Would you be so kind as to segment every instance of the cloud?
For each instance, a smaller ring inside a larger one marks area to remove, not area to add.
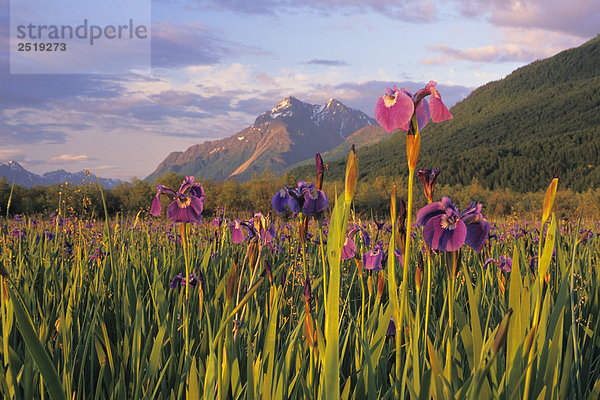
[[[449,64],[455,60],[461,60],[482,63],[505,63],[509,62],[526,63],[550,57],[567,48],[578,46],[584,41],[579,37],[567,35],[563,33],[531,28],[512,28],[504,27],[499,30],[501,41],[497,44],[474,48],[460,49],[445,45],[428,46],[428,50],[439,55],[422,59],[421,63],[428,65],[436,65]],[[540,43],[545,44],[540,47]]]
[[[483,16],[488,19],[492,24],[503,27],[510,27],[532,29],[541,29],[550,31],[561,32],[589,39],[599,33],[598,22],[600,18],[600,3],[596,0],[575,0],[571,1],[557,0],[455,0],[462,14],[467,17]]]
[[[317,59],[313,59],[306,63],[309,64],[315,65],[332,66],[344,66],[349,65],[348,63],[342,60],[337,60]]]
[[[300,8],[311,9],[328,15],[337,10],[341,12],[366,12],[370,11],[380,13],[395,19],[414,22],[427,22],[435,19],[437,11],[432,0],[410,0],[399,2],[380,0],[307,0],[301,1],[279,0],[188,0],[189,4],[204,9],[218,10],[223,9],[249,14],[264,14],[271,15],[281,11],[286,12],[293,12]]]
[[[86,155],[81,155],[63,154],[61,155],[50,158],[48,162],[51,163],[55,163],[59,164],[67,162],[88,161],[91,159]]]
[[[122,94],[124,90],[123,83],[125,78],[111,77],[103,77],[92,75],[24,75],[8,74],[8,67],[0,64],[0,87],[2,87],[2,96],[0,96],[0,109],[18,106],[39,107],[51,102],[58,102],[62,100],[79,96],[102,99],[116,97]]]
[[[508,44],[504,45],[491,45],[477,48],[463,49],[458,49],[447,46],[432,46],[428,48],[431,51],[438,52],[442,54],[441,56],[427,58],[421,61],[425,64],[432,65],[446,63],[452,59],[457,60],[465,60],[477,62],[488,62],[492,63],[505,62],[526,62],[531,61],[535,57],[533,53],[522,47],[514,44]]]
[[[3,149],[5,150],[0,150],[0,162],[2,162],[2,160],[7,161],[11,160],[16,161],[21,161],[25,159],[25,153],[23,150],[17,149]]]
[[[225,94],[205,96],[187,91],[177,90],[170,89],[148,97],[151,101],[162,106],[183,107],[196,107],[213,116],[226,113],[232,110],[231,103],[233,96]]]
[[[228,57],[237,56],[245,54],[261,55],[268,54],[263,50],[257,47],[235,43],[224,40],[204,25],[199,23],[189,23],[161,21],[152,23],[152,68],[178,68],[187,66],[210,65],[216,65]]]
[[[259,72],[254,74],[254,78],[259,81],[262,85],[267,86],[273,86],[277,84],[275,80],[268,74],[264,72]]]
[[[18,145],[41,144],[65,144],[68,135],[63,132],[51,129],[46,129],[48,125],[42,124],[24,123],[10,124],[1,119],[0,122],[0,142],[4,145]]]
[[[203,24],[181,23],[173,23],[163,21],[152,23],[152,67],[179,67],[189,65],[209,65],[216,64],[226,55],[231,53],[231,49],[215,36]]]
[[[236,103],[236,108],[240,111],[253,116],[257,116],[271,109],[281,100],[288,95],[280,90],[273,90],[271,91],[266,91],[248,98],[238,100]]]

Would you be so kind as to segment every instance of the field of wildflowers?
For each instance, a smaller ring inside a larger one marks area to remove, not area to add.
[[[6,216],[0,229],[1,321],[1,357],[0,392],[3,398],[28,399],[182,398],[449,399],[596,399],[600,394],[600,309],[598,224],[557,218],[552,211],[559,179],[550,182],[538,221],[489,222],[481,203],[462,204],[463,211],[446,196],[436,200],[434,187],[439,170],[417,170],[421,132],[430,119],[437,124],[451,118],[433,82],[414,94],[394,87],[378,100],[375,115],[385,129],[406,131],[409,175],[406,201],[396,199],[396,187],[389,187],[390,216],[383,220],[361,220],[352,206],[360,167],[353,150],[349,153],[344,184],[331,199],[322,190],[325,168],[320,156],[316,156],[317,180],[283,188],[272,195],[272,209],[236,220],[219,208],[214,219],[202,219],[205,198],[211,195],[192,177],[187,177],[178,189],[159,185],[149,212],[156,217],[89,219],[67,217],[63,209],[50,216]],[[420,178],[428,205],[413,211],[413,196],[422,193],[413,187],[414,176]],[[166,205],[166,218],[159,217]]]

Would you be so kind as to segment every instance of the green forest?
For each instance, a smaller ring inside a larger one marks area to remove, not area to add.
[[[146,216],[156,192],[156,184],[162,184],[177,190],[185,176],[172,173],[168,173],[151,183],[137,179],[100,192],[100,186],[92,181],[77,185],[67,184],[35,187],[28,189],[21,186],[8,184],[5,178],[0,178],[0,217],[11,217],[18,214],[46,216],[60,210],[63,216],[86,220],[104,217],[103,193],[110,218],[119,213],[124,217]],[[283,185],[296,186],[298,180],[315,181],[309,176],[295,176],[289,173],[282,177],[276,177],[269,170],[260,175],[255,175],[250,181],[242,183],[230,180],[224,182],[202,181],[206,196],[203,215],[208,218],[213,216],[217,207],[222,207],[229,218],[235,217],[248,219],[254,212],[268,213],[272,211],[271,198]],[[504,188],[488,189],[475,179],[468,185],[448,184],[449,174],[443,170],[436,182],[435,198],[439,200],[443,195],[448,196],[461,208],[466,208],[471,200],[484,204],[484,213],[489,219],[524,218],[538,218],[543,203],[544,191],[522,192]],[[389,198],[392,186],[396,184],[398,200],[406,200],[407,177],[395,178],[380,176],[373,179],[364,179],[358,184],[354,202],[355,209],[361,211],[361,218],[382,218],[389,214]],[[600,215],[600,188],[577,192],[567,187],[559,179],[559,188],[556,198],[557,215],[575,217],[581,215],[587,219],[598,219]],[[332,200],[343,186],[341,180],[331,180],[327,174],[323,185],[332,206]],[[415,179],[415,205],[420,208],[426,204],[420,181]],[[551,179],[542,182],[547,186]]]
[[[451,109],[454,118],[442,124],[429,123],[422,132],[422,145],[418,168],[442,168],[445,184],[466,186],[475,181],[487,190],[508,190],[520,193],[543,190],[557,170],[560,175],[561,187],[583,192],[600,187],[600,36],[579,47],[568,50],[546,60],[538,61],[517,70],[502,80],[491,82],[477,89],[469,96]],[[405,133],[400,132],[384,142],[370,147],[358,149],[357,154],[361,163],[361,181],[370,181],[382,176],[395,178],[406,175]],[[330,175],[340,179],[344,171],[345,159],[329,160]],[[312,172],[311,167],[302,167],[292,171],[294,175],[302,176]]]

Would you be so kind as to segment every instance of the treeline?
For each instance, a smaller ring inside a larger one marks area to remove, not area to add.
[[[61,210],[61,215],[83,219],[104,218],[103,193],[110,218],[119,213],[124,216],[147,215],[156,192],[156,184],[162,184],[177,191],[184,177],[174,173],[168,173],[151,183],[136,179],[129,183],[122,183],[116,187],[102,192],[97,184],[37,186],[29,189],[16,185],[11,188],[4,178],[0,179],[0,216],[9,216],[17,214],[48,216]],[[269,170],[260,175],[255,175],[250,181],[242,183],[230,180],[224,182],[202,181],[206,196],[203,214],[208,218],[213,216],[217,207],[222,207],[228,217],[248,218],[255,212],[267,213],[272,211],[271,197],[285,185],[295,187],[299,178],[290,174],[276,178]],[[491,219],[503,219],[513,217],[539,220],[545,191],[523,193],[507,189],[485,189],[476,179],[466,186],[445,184],[444,175],[439,175],[434,198],[438,200],[444,195],[450,197],[460,209],[466,208],[472,200],[482,203],[484,215]],[[390,195],[393,185],[397,186],[398,199],[407,199],[407,181],[405,177],[396,179],[383,176],[372,179],[362,180],[357,187],[354,205],[357,217],[388,219]],[[600,220],[600,189],[589,189],[583,192],[576,192],[571,189],[564,189],[559,180],[559,189],[556,196],[555,209],[559,217],[578,218],[581,214],[588,220]],[[328,180],[327,175],[323,186],[332,207],[335,194],[343,190],[342,180]],[[420,181],[415,179],[415,210],[426,204]],[[165,208],[169,201],[164,195],[161,200]],[[310,176],[301,178],[310,182]]]

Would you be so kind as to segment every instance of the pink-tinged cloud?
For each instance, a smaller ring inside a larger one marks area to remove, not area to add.
[[[491,45],[478,48],[464,49],[458,49],[447,46],[433,46],[428,49],[442,54],[437,57],[432,57],[422,60],[422,63],[429,65],[442,64],[452,60],[464,60],[476,62],[527,62],[535,59],[535,55],[526,49],[520,46],[512,44],[507,44],[503,45]]]
[[[277,83],[274,78],[267,73],[265,72],[259,72],[254,74],[254,78],[262,84],[268,86],[275,86],[278,84]]]
[[[67,154],[63,154],[55,157],[52,157],[49,161],[49,163],[62,163],[67,162],[86,161],[90,158],[86,155],[77,155]]]
[[[25,153],[23,150],[17,149],[7,149],[5,150],[0,150],[0,162],[2,162],[2,160],[9,160],[20,161],[25,159]]]
[[[421,64],[430,65],[446,64],[456,60],[462,60],[474,62],[496,63],[509,62],[526,63],[550,57],[565,49],[581,45],[585,40],[573,35],[568,35],[561,32],[554,32],[536,28],[522,28],[504,27],[499,30],[502,36],[501,40],[498,44],[474,48],[460,49],[445,45],[431,46],[427,50],[439,54],[421,60]]]
[[[467,17],[486,16],[492,24],[504,27],[516,27],[532,29],[536,28],[567,33],[588,39],[600,33],[600,2],[596,0],[489,0],[456,0],[463,15]]]

